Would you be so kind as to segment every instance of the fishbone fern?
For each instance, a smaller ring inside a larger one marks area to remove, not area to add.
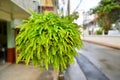
[[[21,60],[25,60],[26,65],[28,65],[31,59],[32,61],[32,63],[37,66],[41,66],[39,67],[41,68],[45,67],[48,71],[48,66],[50,65],[55,69],[60,72],[67,68],[67,64],[69,63],[73,63],[74,61],[74,56],[78,55],[78,54],[75,49],[75,48],[79,48],[79,50],[82,46],[82,41],[80,37],[80,33],[81,34],[77,28],[79,28],[80,27],[76,24],[72,22],[67,21],[67,19],[66,18],[62,18],[52,13],[44,14],[42,14],[32,13],[32,18],[31,16],[28,20],[24,20],[24,22],[21,26],[20,24],[21,28],[20,31],[16,39],[17,50],[19,54],[17,61],[17,63]]]

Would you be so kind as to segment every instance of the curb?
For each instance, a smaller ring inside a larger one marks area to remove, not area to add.
[[[105,42],[92,40],[84,39],[82,39],[83,41],[92,43],[97,44],[104,46],[110,47],[116,49],[120,49],[120,46],[118,46],[114,44]]]
[[[74,64],[70,64],[70,68],[69,66],[68,69],[64,72],[65,76],[65,80],[87,80],[86,77],[80,67],[76,60],[77,59],[73,59],[75,60],[75,63]]]

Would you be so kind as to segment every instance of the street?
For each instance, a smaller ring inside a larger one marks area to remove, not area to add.
[[[81,54],[82,57],[82,55],[86,57],[91,63],[92,61],[92,63],[96,68],[97,66],[97,69],[101,71],[108,79],[113,80],[120,80],[120,61],[119,63],[120,59],[120,50],[107,47],[94,44],[86,42],[84,42],[84,46],[81,50],[77,51]]]

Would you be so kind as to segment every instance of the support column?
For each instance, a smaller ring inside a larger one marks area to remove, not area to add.
[[[7,62],[9,62],[14,63],[15,61],[15,45],[14,32],[14,28],[13,30],[14,25],[14,21],[10,21],[12,22],[8,22],[7,27],[7,49],[8,47],[7,51],[8,55],[7,53]]]

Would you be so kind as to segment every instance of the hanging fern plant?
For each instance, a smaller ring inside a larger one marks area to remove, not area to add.
[[[17,50],[19,54],[18,56],[17,63],[22,60],[24,60],[26,65],[28,65],[30,61],[30,59],[35,66],[40,66],[40,68],[44,68],[45,67],[48,71],[48,67],[49,65],[51,66],[56,70],[60,72],[67,68],[67,64],[69,63],[73,63],[74,61],[74,56],[78,55],[78,54],[75,49],[76,48],[80,49],[82,46],[82,42],[80,36],[81,33],[80,33],[78,29],[80,27],[76,24],[71,22],[66,18],[62,18],[58,16],[57,15],[52,13],[44,14],[38,14],[33,12],[31,17],[27,20],[24,20],[24,23],[21,25],[20,26],[21,28],[19,33],[16,38],[16,40]]]

